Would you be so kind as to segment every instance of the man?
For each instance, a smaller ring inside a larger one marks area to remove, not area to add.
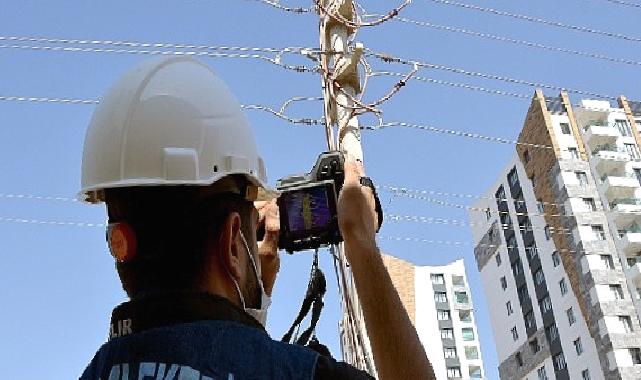
[[[130,300],[113,309],[109,341],[101,347],[83,374],[81,379],[352,379],[371,378],[366,373],[300,346],[273,341],[264,330],[266,313],[279,265],[277,249],[279,224],[274,192],[267,187],[264,165],[257,151],[252,133],[239,105],[222,81],[205,65],[190,58],[178,57],[147,62],[125,74],[100,102],[87,133],[83,158],[81,199],[93,203],[106,202],[109,219],[107,239],[122,285]],[[375,239],[377,223],[372,190],[359,184],[363,166],[349,158],[345,165],[345,182],[338,201],[339,224],[363,310],[380,379],[434,379],[431,366],[380,258]],[[264,223],[266,235],[261,243],[256,242],[256,231]]]

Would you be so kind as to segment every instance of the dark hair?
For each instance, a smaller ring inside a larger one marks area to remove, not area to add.
[[[131,297],[154,292],[192,290],[201,283],[206,272],[208,245],[217,240],[222,225],[231,212],[240,213],[243,233],[248,240],[253,238],[250,220],[252,214],[253,204],[237,194],[227,193],[212,195],[202,195],[207,188],[191,186],[165,186],[109,189],[105,194],[110,223],[127,222],[136,233],[137,249],[136,256],[129,262],[117,262],[116,267],[124,290]]]

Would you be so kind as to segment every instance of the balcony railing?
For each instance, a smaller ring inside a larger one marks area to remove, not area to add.
[[[608,177],[628,178],[638,179],[636,175],[632,173],[629,173],[625,172],[627,173],[613,175],[615,174],[610,175],[608,174],[604,175],[600,178],[600,182],[603,183],[607,180]]]
[[[623,199],[618,199],[610,203],[610,208],[612,209],[616,207],[618,205],[632,205],[641,206],[641,199],[633,198],[625,198]]]

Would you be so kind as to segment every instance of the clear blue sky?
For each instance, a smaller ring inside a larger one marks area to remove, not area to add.
[[[125,300],[106,248],[103,229],[0,222],[0,374],[7,379],[69,379],[78,376],[107,335],[111,307]],[[272,47],[318,45],[316,16],[287,14],[251,0],[100,1],[23,1],[4,2],[0,7],[0,35]],[[640,99],[639,66],[623,65],[491,41],[394,22],[360,32],[358,39],[371,49],[468,69]],[[72,197],[78,191],[82,143],[94,106],[0,102],[0,193]],[[454,192],[478,194],[486,190],[515,149],[511,146],[399,128],[363,134],[367,170],[377,183]],[[0,49],[0,95],[96,98],[127,68],[148,57],[124,54],[56,52]],[[530,101],[431,84],[413,82],[384,107],[386,120],[397,120],[510,138],[517,137]],[[641,61],[640,44],[534,24],[432,3],[427,0],[417,0],[403,13],[406,17]],[[228,83],[242,103],[258,103],[277,106],[291,96],[320,96],[319,77],[290,72],[257,60],[205,59]],[[258,111],[248,111],[272,182],[283,175],[307,170],[323,146],[323,130],[313,127],[295,126]],[[614,5],[604,0],[493,1],[474,3],[641,37],[641,10]],[[488,379],[498,379],[496,354],[484,295],[473,257],[473,247],[397,242],[381,239],[380,246],[387,252],[420,265],[440,265],[462,257],[466,260]],[[281,272],[269,318],[268,330],[278,339],[291,323],[305,290],[312,255],[283,256]],[[0,217],[100,223],[105,220],[104,207],[67,202],[0,198]],[[471,242],[471,233],[466,227],[403,223],[387,223],[380,235]],[[382,200],[388,213],[467,219],[463,210],[396,198],[382,192]],[[332,284],[317,334],[339,356],[337,325],[339,307],[329,259],[325,254],[320,259]],[[419,75],[529,94],[532,88],[423,69]],[[321,103],[299,104],[290,110],[295,116],[320,117]],[[377,98],[394,82],[389,78],[373,79],[367,98]],[[369,12],[382,12],[393,1],[367,1]],[[378,69],[406,70],[371,61]],[[310,63],[294,56],[291,62]],[[466,198],[456,202],[470,204]]]

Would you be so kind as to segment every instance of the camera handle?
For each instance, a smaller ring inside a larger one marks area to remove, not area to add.
[[[307,344],[314,330],[319,319],[324,305],[323,298],[326,291],[326,280],[324,275],[318,265],[318,249],[316,249],[314,255],[309,281],[306,293],[299,312],[296,318],[290,328],[280,341],[290,343],[295,330],[300,327],[300,325],[306,316],[312,311],[310,326],[296,340],[296,344],[303,345]]]

